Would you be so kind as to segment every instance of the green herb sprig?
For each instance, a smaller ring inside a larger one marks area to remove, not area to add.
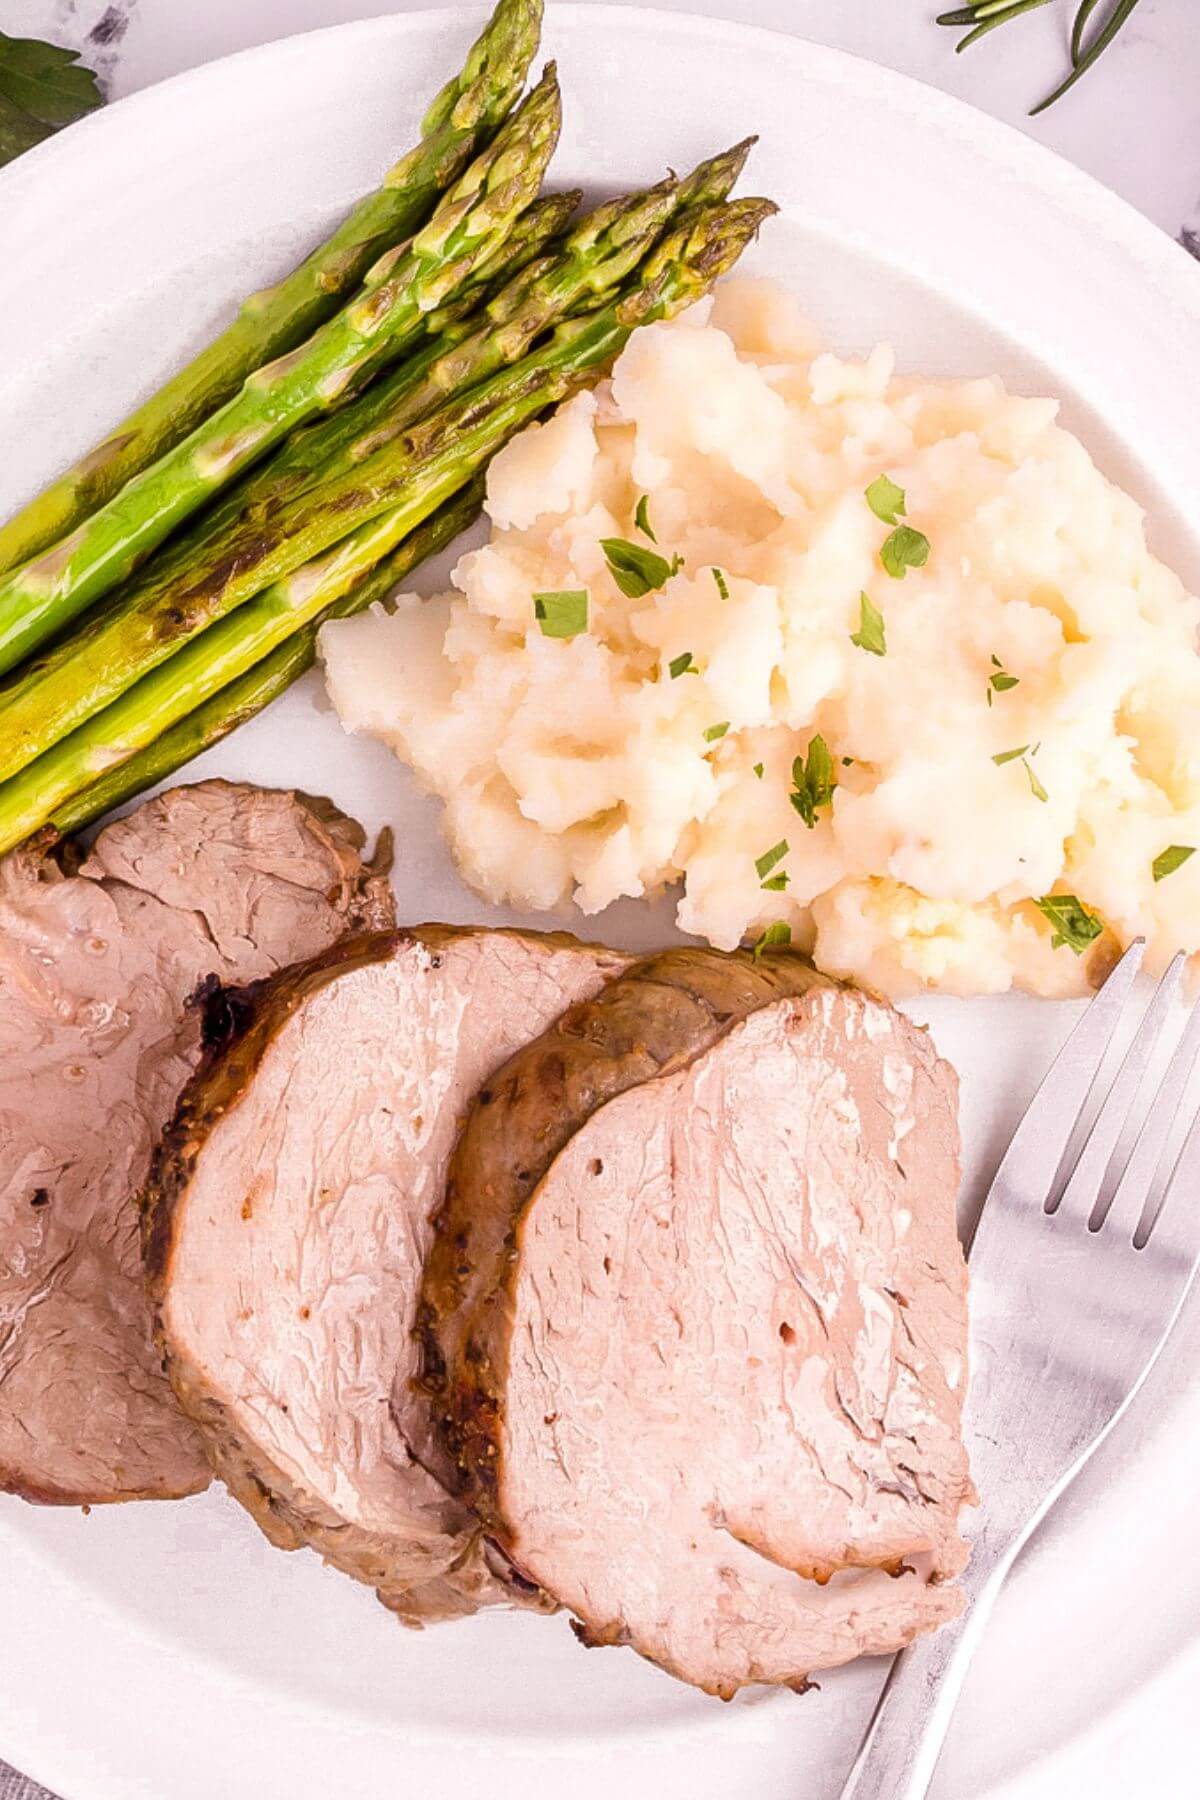
[[[657,552],[618,538],[600,539],[600,545],[617,586],[626,597],[637,599],[659,590],[682,567],[682,559],[677,554],[669,561]]]
[[[886,656],[886,629],[884,617],[864,590],[860,595],[860,621],[858,631],[851,634],[851,642],[857,647],[873,655]]]
[[[987,705],[992,707],[995,694],[1009,691],[1020,684],[1019,678],[1007,671],[997,656],[993,654],[991,660],[994,671],[989,678],[989,683],[986,691]]]
[[[1175,872],[1195,854],[1196,846],[1170,845],[1152,863],[1153,880],[1156,884]]]
[[[587,631],[588,622],[588,592],[584,589],[540,592],[533,595],[534,614],[543,635],[553,638],[571,638]]]
[[[782,839],[755,860],[755,868],[761,882],[765,883],[767,878],[776,865],[786,857],[789,852],[789,845],[787,839]]]
[[[1139,0],[1110,0],[1108,9],[1090,36],[1088,29],[1103,0],[1078,0],[1070,41],[1070,69],[1066,77],[1030,111],[1030,116],[1035,116],[1056,103],[1092,68],[1132,15]],[[971,2],[939,15],[937,22],[944,26],[970,28],[955,48],[960,53],[1000,26],[1051,3],[1051,0],[969,0]]]
[[[764,952],[770,948],[790,945],[792,936],[790,925],[777,920],[766,927],[753,949],[752,958],[755,963],[760,961]]]
[[[80,53],[36,40],[10,37],[0,31],[0,166],[11,160],[104,103],[94,73],[78,62]]]
[[[1054,928],[1051,944],[1052,948],[1067,947],[1076,955],[1080,955],[1102,934],[1104,927],[1103,921],[1080,902],[1076,895],[1056,893],[1044,896],[1033,903]]]
[[[823,737],[817,733],[810,742],[806,757],[796,756],[792,766],[793,789],[789,796],[791,804],[809,829],[815,828],[817,810],[831,805],[836,783],[832,756]]]

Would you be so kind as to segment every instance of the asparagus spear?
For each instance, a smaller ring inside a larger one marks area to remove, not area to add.
[[[0,574],[28,560],[68,532],[180,440],[235,392],[250,371],[298,345],[335,311],[385,249],[415,231],[429,215],[439,194],[458,177],[476,150],[495,131],[516,100],[537,47],[541,20],[541,0],[501,0],[458,75],[437,96],[423,121],[421,141],[390,170],[379,189],[358,204],[325,242],[277,285],[247,298],[233,323],[198,356],[0,530]]]
[[[142,750],[113,766],[51,814],[46,823],[56,840],[82,828],[165,779],[262,710],[314,664],[319,628],[329,619],[346,617],[385,599],[416,566],[438,553],[473,522],[483,503],[483,481],[476,478],[318,618],[282,642],[277,649],[180,720]]]
[[[182,575],[251,507],[260,514],[309,485],[312,474],[354,430],[351,421],[366,400],[383,386],[386,375],[339,411],[297,429],[264,464],[250,471],[206,509],[195,524],[165,547],[146,570],[145,579],[160,580],[166,573]],[[519,216],[510,234],[488,260],[478,266],[470,283],[425,318],[425,331],[431,342],[402,364],[402,368],[427,365],[445,346],[459,341],[471,331],[484,306],[511,283],[567,225],[581,198],[579,189],[538,199]]]
[[[726,199],[755,140],[751,138],[704,162],[680,183],[670,178],[650,189],[603,203],[574,228],[555,257],[546,256],[521,270],[476,316],[448,331],[381,379],[341,413],[296,435],[262,473],[264,485],[251,501],[268,500],[270,471],[291,479],[303,476],[305,485],[365,459],[452,394],[460,392],[522,356],[541,333],[582,306],[593,304],[634,269],[668,219],[680,217],[688,208]]]
[[[521,253],[549,226],[565,224],[578,195],[547,198],[526,210],[505,247],[514,249],[508,268],[512,278],[476,313],[463,293],[428,319],[430,342],[339,411],[295,431],[270,460],[249,474],[203,516],[198,525],[155,562],[154,575],[188,571],[241,515],[253,508],[259,518],[321,479],[361,460],[446,399],[519,358],[539,334],[581,304],[591,302],[629,273],[667,220],[688,206],[726,198],[740,173],[754,140],[749,139],[700,164],[683,182],[670,181],[603,205],[576,226],[555,255],[527,261]],[[10,772],[0,759],[0,776]]]
[[[480,261],[491,257],[535,194],[558,135],[562,107],[552,66],[487,149],[471,165],[381,280],[366,289],[304,344],[250,375],[236,395],[63,540],[0,582],[0,674],[14,666],[121,579],[178,524],[305,419],[334,405],[383,363],[400,355],[423,335],[426,315],[454,295]]]
[[[428,315],[425,322],[426,333],[432,340],[457,329],[509,281],[547,248],[568,226],[582,199],[582,190],[574,189],[563,193],[543,195],[526,208],[515,221],[510,232],[491,255],[478,264],[471,277],[449,300]]]
[[[236,516],[251,511],[262,520],[283,502],[360,462],[450,396],[464,391],[522,355],[536,337],[583,301],[593,301],[628,275],[653,242],[676,203],[676,184],[669,180],[648,191],[606,204],[580,222],[557,251],[533,260],[477,312],[454,321],[396,369],[389,371],[342,410],[295,433],[272,459],[245,482]],[[211,543],[217,532],[207,530],[204,543]]]
[[[748,200],[705,208],[687,218],[650,257],[627,291],[594,311],[561,324],[548,345],[446,407],[352,470],[284,509],[273,537],[245,541],[183,608],[183,619],[120,618],[92,643],[99,669],[119,662],[127,673],[118,699],[98,712],[88,708],[79,727],[0,788],[0,852],[41,827],[53,812],[237,679],[343,597],[526,422],[605,372],[637,326],[690,306],[736,259],[764,218],[776,209],[767,201]],[[239,605],[237,598],[249,585],[256,597]]]
[[[0,697],[0,779],[8,779],[225,611],[246,599],[283,567],[259,579],[257,557],[276,542],[287,507],[294,518],[305,492],[327,490],[336,476],[357,480],[355,470],[451,394],[463,394],[507,363],[516,363],[538,335],[605,286],[613,286],[635,266],[678,201],[676,185],[672,182],[602,205],[570,234],[560,255],[534,262],[487,307],[485,325],[439,356],[420,357],[333,419],[309,429],[320,449],[306,451],[303,435],[242,489],[255,500],[228,531],[223,517],[214,530],[186,539],[148,572],[130,594],[119,595],[75,635],[20,675]],[[703,165],[684,186],[688,194],[728,191],[744,159],[746,147],[741,146]],[[307,554],[317,553],[349,530],[349,521],[313,543]]]

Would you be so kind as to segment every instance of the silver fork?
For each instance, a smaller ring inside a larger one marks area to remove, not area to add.
[[[1156,989],[1094,1119],[1088,1124],[1109,1047],[1129,1015],[1144,945],[1139,941],[1126,953],[1077,1025],[1039,1089],[997,1171],[971,1249],[971,1383],[963,1425],[982,1505],[970,1529],[971,1560],[962,1582],[967,1607],[958,1620],[903,1652],[894,1664],[841,1800],[919,1800],[927,1792],[966,1672],[997,1595],[1021,1547],[1130,1405],[1175,1323],[1200,1258],[1200,1115],[1193,1119],[1177,1155],[1167,1155],[1176,1142],[1200,1041],[1200,1004],[1194,1007],[1139,1125],[1138,1096],[1174,1012],[1185,960],[1178,956]]]

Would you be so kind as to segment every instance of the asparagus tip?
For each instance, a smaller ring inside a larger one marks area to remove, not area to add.
[[[679,184],[679,203],[681,207],[726,199],[741,174],[751,150],[758,140],[753,134],[727,149],[699,163]]]

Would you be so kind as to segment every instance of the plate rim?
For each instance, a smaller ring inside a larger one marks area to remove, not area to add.
[[[930,124],[969,129],[984,158],[1003,162],[1024,181],[1068,207],[1076,197],[1090,217],[1101,216],[1117,248],[1146,274],[1164,282],[1193,326],[1200,332],[1200,266],[1163,230],[1093,176],[1013,126],[924,81],[848,52],[776,28],[686,12],[613,4],[611,0],[568,0],[547,8],[550,21],[607,33],[636,29],[693,40],[703,38],[714,46],[737,44],[750,57],[784,54],[806,60],[811,71],[836,85],[838,72],[907,102],[900,110],[920,114]],[[90,114],[75,126],[38,146],[0,172],[0,202],[22,200],[61,170],[103,151],[104,134],[137,127],[137,118],[206,88],[217,89],[231,68],[276,63],[289,56],[306,57],[328,39],[371,41],[447,27],[459,30],[486,17],[489,7],[445,5],[342,22],[281,36],[163,78]],[[62,1740],[16,1747],[19,1766],[44,1770],[40,1777],[65,1793],[77,1791],[80,1755],[63,1757],[56,1775],[52,1748],[63,1749]],[[1153,1676],[1121,1702],[1121,1711],[1134,1706],[1138,1696],[1195,1649],[1195,1638],[1161,1663]],[[1098,1724],[1073,1733],[1062,1745],[1019,1765],[1052,1763],[1102,1729]],[[443,1750],[463,1737],[437,1726],[420,1735]],[[658,1742],[687,1726],[665,1725],[658,1734]],[[113,1784],[107,1791],[132,1798],[134,1788]],[[1007,1787],[1017,1770],[1006,1772],[998,1785]],[[281,1712],[291,1704],[286,1696],[276,1696]],[[317,1704],[314,1710],[328,1717],[332,1709]],[[0,1522],[0,1542],[12,1539]],[[571,1744],[584,1741],[582,1726]],[[644,1736],[644,1726],[627,1735]]]
[[[777,28],[718,16],[608,0],[547,0],[546,18],[597,21],[627,29],[631,20],[688,38],[699,32],[769,46],[785,45],[834,70],[840,67],[867,73],[887,86],[921,96],[922,110],[953,120],[970,119],[977,138],[991,139],[1012,158],[1102,205],[1130,240],[1129,249],[1183,280],[1200,321],[1200,262],[1126,198],[1061,153],[1035,139],[1016,126],[923,79],[843,49]],[[261,59],[276,60],[285,49],[298,49],[331,38],[388,36],[399,26],[415,29],[441,21],[460,26],[468,18],[482,23],[493,8],[476,0],[471,5],[424,6],[287,33],[171,74],[93,110],[0,169],[0,198],[23,182],[108,129],[115,115],[126,121],[134,110],[161,104],[165,89],[175,94]]]

